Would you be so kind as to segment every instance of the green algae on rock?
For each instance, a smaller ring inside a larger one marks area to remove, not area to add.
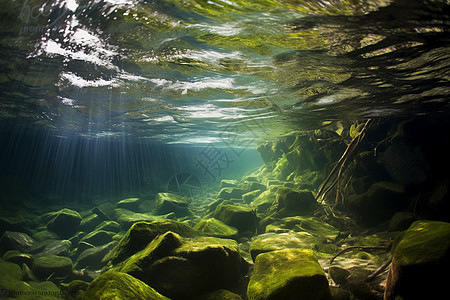
[[[238,234],[238,230],[235,228],[227,225],[221,221],[214,218],[204,219],[199,221],[194,227],[194,229],[203,234],[209,236],[217,237],[222,238],[236,238]]]
[[[225,204],[221,203],[223,204],[218,205],[214,212],[212,214],[213,217],[221,221],[230,226],[234,227],[238,230],[240,234],[247,233],[254,233],[256,230],[258,220],[257,219],[255,211],[250,207],[246,206]]]
[[[297,190],[285,187],[278,189],[276,193],[276,198],[279,209],[284,209],[290,212],[294,212],[300,215],[306,215],[311,214],[317,207],[318,209],[318,204],[315,199],[311,191],[307,190]]]
[[[156,210],[158,214],[167,214],[172,212],[176,214],[178,218],[188,215],[189,213],[188,207],[191,201],[186,197],[181,196],[177,194],[169,193],[157,193],[155,200],[156,200],[155,204]]]
[[[123,299],[150,300],[168,300],[170,299],[160,294],[150,286],[128,274],[114,271],[108,271],[101,275],[91,283],[84,293],[84,299],[102,299],[106,300]]]
[[[206,294],[197,298],[197,300],[242,300],[242,298],[240,296],[225,289],[221,289]]]
[[[115,247],[104,257],[103,261],[106,262],[110,261],[113,263],[117,263],[122,261],[143,249],[157,236],[168,231],[174,232],[184,237],[192,237],[198,235],[196,231],[190,227],[182,223],[172,220],[160,220],[162,221],[144,222],[138,222],[132,225],[125,235]]]
[[[77,231],[80,225],[82,219],[79,213],[75,211],[70,209],[64,208],[56,213],[53,218],[49,221],[47,225],[47,229],[57,234],[62,238],[66,238],[69,237]]]
[[[450,223],[435,221],[420,220],[413,223],[405,233],[403,237],[394,250],[393,258],[389,272],[386,285],[385,296],[385,300],[393,300],[397,297],[402,297],[402,299],[438,299],[447,293],[448,289],[447,277],[441,272],[437,270],[447,270],[450,266]]]
[[[51,276],[53,277],[62,278],[72,273],[73,267],[72,261],[70,258],[61,256],[53,255],[45,256],[36,258],[33,262],[32,270],[34,274],[44,279],[46,279]]]
[[[295,300],[299,299],[318,300],[330,299],[330,292],[327,279],[312,250],[300,249],[289,249],[287,250],[274,251],[258,255],[255,262],[254,270],[251,276],[247,291],[248,300]]]

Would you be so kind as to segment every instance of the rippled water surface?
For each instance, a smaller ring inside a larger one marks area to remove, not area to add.
[[[45,128],[60,136],[75,135],[91,137],[124,136],[166,143],[187,143],[194,144],[223,142],[230,146],[252,144],[293,130],[318,127],[331,121],[447,111],[449,90],[449,1],[387,0],[360,1],[354,0],[311,1],[307,0],[196,0],[139,1],[127,0],[86,1],[80,0],[0,0],[0,124],[24,128]]]

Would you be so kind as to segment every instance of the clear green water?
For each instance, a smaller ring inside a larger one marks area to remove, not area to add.
[[[246,169],[261,163],[254,150],[257,144],[292,131],[318,128],[331,122],[379,117],[411,116],[447,112],[449,89],[449,1],[371,1],[245,0],[183,1],[179,0],[157,1],[115,0],[102,1],[60,0],[56,1],[28,0],[5,1],[0,0],[0,120],[3,149],[3,178],[11,178],[11,172],[32,178],[53,181],[52,186],[63,187],[73,182],[84,182],[82,190],[91,190],[87,186],[111,186],[142,187],[147,182],[166,181],[179,172],[197,172],[203,181],[225,178],[225,170]],[[216,151],[215,158],[222,157],[222,165],[212,172],[197,161],[204,149]],[[148,175],[149,170],[163,164],[164,176]],[[180,144],[184,150],[172,150],[168,145]],[[22,163],[11,165],[11,156]],[[241,152],[255,158],[241,158]],[[166,160],[163,155],[177,157]]]

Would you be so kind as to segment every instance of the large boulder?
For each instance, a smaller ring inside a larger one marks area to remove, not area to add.
[[[170,300],[165,297],[143,282],[125,273],[109,271],[101,275],[90,284],[84,294],[84,299],[100,299],[104,300],[125,299],[148,300]]]
[[[82,219],[79,213],[73,210],[65,208],[57,212],[53,217],[47,224],[47,229],[57,234],[62,238],[67,238],[74,234],[78,229],[80,225]]]
[[[248,285],[247,294],[249,300],[296,300],[300,299],[317,300],[324,300],[330,298],[330,292],[327,279],[312,250],[300,249],[289,249],[260,254],[256,259],[254,269]]]
[[[389,300],[400,299],[441,299],[444,295],[448,294],[448,279],[444,272],[450,267],[450,223],[435,221],[430,221],[422,220],[414,222],[406,232],[394,251],[393,258],[388,275],[384,299]]]
[[[157,193],[155,201],[156,210],[158,214],[167,214],[172,212],[176,214],[177,217],[182,217],[188,215],[189,213],[188,207],[190,203],[189,199],[180,195],[171,193]]]
[[[255,211],[251,207],[245,206],[226,204],[220,204],[212,214],[213,217],[221,221],[230,226],[234,227],[238,229],[240,234],[248,233],[253,234],[256,230],[257,225],[258,221]]]
[[[190,299],[210,291],[228,287],[239,280],[241,273],[241,258],[239,254],[238,245],[235,241],[231,240],[208,237],[199,237],[187,239],[173,232],[167,232],[153,240],[146,248],[132,256],[117,268],[119,271],[127,273],[139,279],[153,287],[160,292],[174,299]]]
[[[278,189],[276,193],[276,198],[279,209],[284,209],[288,214],[291,212],[296,214],[294,215],[308,215],[314,212],[314,210],[318,208],[318,204],[314,196],[311,191],[307,190],[298,190],[285,187]]]
[[[367,192],[353,197],[349,197],[348,201],[346,201],[346,206],[354,213],[356,220],[361,225],[365,227],[373,227],[391,219],[395,213],[403,209],[406,204],[405,191],[403,186],[396,183],[381,181],[383,182],[378,182],[372,185]]]
[[[145,248],[155,237],[168,231],[174,232],[184,237],[192,237],[198,235],[196,231],[190,227],[182,223],[171,220],[160,220],[162,221],[146,222],[138,222],[134,224],[131,227],[117,245],[105,256],[103,260],[105,263],[109,261],[113,263],[119,263],[139,251]]]

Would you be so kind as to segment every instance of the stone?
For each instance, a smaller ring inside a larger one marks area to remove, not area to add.
[[[11,292],[18,291],[22,291],[26,292],[32,290],[27,283],[23,281],[23,273],[21,268],[17,264],[0,260],[0,287],[1,297],[7,298],[9,296],[13,296]]]
[[[10,250],[23,250],[30,247],[35,243],[34,239],[27,234],[20,232],[5,231],[2,235],[0,239],[0,253],[4,253]]]
[[[89,283],[85,281],[81,280],[73,280],[69,283],[61,283],[60,286],[61,290],[64,294],[69,296],[69,299],[77,299],[82,298],[81,296],[83,295],[89,286]]]
[[[26,229],[28,228],[32,228],[31,223],[32,223],[29,219],[25,219],[23,216],[19,215],[20,216],[1,216],[0,219],[0,234],[2,234],[6,231],[17,232],[25,232],[23,233],[32,234]]]
[[[125,299],[148,300],[169,300],[169,299],[160,294],[154,289],[143,282],[125,273],[109,271],[101,275],[91,283],[84,293],[85,299],[101,299],[106,300]]]
[[[421,220],[413,223],[405,233],[403,237],[394,250],[392,262],[389,271],[386,284],[384,299],[389,300],[394,300],[399,298],[406,299],[440,299],[444,295],[448,293],[448,280],[442,270],[447,270],[450,266],[450,223],[435,221]]]
[[[204,219],[199,221],[194,227],[194,229],[203,234],[207,236],[210,236],[222,238],[230,238],[232,239],[237,237],[238,231],[236,228],[227,225],[221,221],[214,218]]]
[[[23,264],[30,266],[32,265],[33,259],[31,255],[30,254],[22,253],[21,251],[15,250],[10,250],[3,255],[3,260],[9,262],[14,263],[20,266]]]
[[[157,236],[168,231],[174,232],[184,237],[191,237],[199,235],[194,229],[182,223],[171,220],[160,220],[162,221],[146,222],[138,222],[132,225],[125,235],[115,247],[107,254],[103,260],[105,262],[112,261],[112,263],[117,263],[122,261],[143,249]]]
[[[82,238],[80,242],[86,242],[95,246],[98,246],[106,244],[112,241],[112,237],[116,234],[113,232],[111,232],[103,230],[97,230],[88,234]]]
[[[253,190],[253,191],[246,193],[242,195],[242,200],[245,201],[243,202],[248,204],[250,203],[258,196],[261,194],[261,190]]]
[[[325,239],[331,240],[335,240],[339,233],[337,229],[331,225],[320,219],[315,217],[296,216],[294,217],[287,217],[266,226],[266,232],[274,232],[278,233],[291,231],[300,232],[305,232],[309,233],[313,236],[318,237]]]
[[[54,241],[46,241],[45,243],[45,247],[33,256],[36,256],[34,257],[47,256],[53,255],[64,256],[69,256],[72,245],[71,241],[65,240],[56,240]]]
[[[410,212],[396,212],[389,222],[388,231],[403,231],[409,228],[412,223],[417,220],[417,216]]]
[[[248,189],[252,191],[259,190],[262,192],[266,190],[266,185],[263,184],[259,182],[251,181],[250,181],[248,185]]]
[[[77,269],[89,267],[91,269],[100,269],[106,264],[102,260],[105,256],[116,244],[116,242],[111,242],[103,246],[92,247],[88,248],[81,252],[77,259],[76,266]]]
[[[247,291],[248,299],[253,300],[279,299],[288,300],[306,299],[311,300],[324,300],[330,298],[330,292],[327,279],[312,250],[300,249],[289,249],[260,254],[256,259],[253,272],[251,276]]]
[[[220,186],[221,190],[222,188],[237,187],[238,183],[238,181],[236,180],[229,180],[223,179],[222,181],[221,179]]]
[[[242,298],[238,295],[228,290],[224,289],[219,289],[221,290],[217,290],[204,295],[197,298],[197,300],[242,300]]]
[[[253,234],[256,230],[257,225],[258,221],[255,211],[251,207],[226,204],[220,204],[212,214],[212,218],[213,217],[221,221],[230,226],[234,227],[238,230],[240,234],[248,233]]]
[[[62,238],[67,238],[74,234],[78,229],[82,219],[79,213],[73,210],[65,208],[57,212],[51,220],[47,224],[47,229],[57,234]]]
[[[114,206],[110,203],[104,203],[92,209],[91,212],[95,214],[99,217],[101,221],[116,221],[117,217],[116,212]]]
[[[181,246],[174,250],[173,255],[165,257],[154,262],[151,267],[151,272],[153,276],[149,278],[149,283],[162,293],[173,299],[192,299],[209,291],[213,291],[222,288],[226,289],[239,281],[241,277],[241,270],[242,262],[239,253],[238,245],[236,241],[209,237],[199,237],[185,240]]]
[[[330,276],[336,284],[340,285],[344,285],[347,283],[348,279],[351,275],[350,272],[345,269],[339,267],[333,266],[332,265],[329,269],[329,274]]]
[[[273,191],[267,190],[257,196],[251,203],[251,207],[255,209],[257,213],[263,213],[267,211],[273,204],[276,200],[276,195]]]
[[[96,214],[93,213],[83,218],[80,224],[79,230],[86,232],[90,232],[94,230],[98,225],[102,223],[102,219]]]
[[[35,259],[33,263],[32,270],[35,275],[43,279],[46,279],[50,277],[63,278],[68,275],[72,273],[73,266],[71,258],[53,255],[46,256],[40,257]]]
[[[155,216],[150,213],[137,213],[124,209],[117,209],[118,218],[117,219],[118,222],[124,230],[128,230],[134,223],[139,222],[145,221],[150,222],[158,220],[163,218],[160,216]]]
[[[279,209],[284,209],[289,212],[295,212],[296,215],[307,215],[313,213],[315,209],[319,206],[313,195],[311,191],[307,190],[298,190],[285,187],[277,189],[276,195],[276,199]]]
[[[354,213],[356,221],[363,227],[373,227],[378,225],[391,219],[395,213],[404,209],[407,203],[406,201],[404,187],[401,185],[391,182],[378,182],[372,185],[367,192],[353,197],[349,197],[345,205]]]
[[[297,248],[314,249],[320,242],[317,238],[308,233],[304,232],[297,233],[293,232],[289,232],[285,233],[267,233],[256,236],[251,239],[250,246],[250,253],[254,262],[259,254],[272,251],[290,249]]]
[[[141,203],[140,198],[128,198],[121,200],[117,203],[117,207],[127,209],[133,211],[137,211],[139,206]]]
[[[176,194],[170,193],[157,193],[155,200],[155,206],[157,214],[167,214],[172,212],[176,214],[177,217],[183,217],[189,214],[188,206],[191,202],[187,198]]]
[[[121,231],[122,229],[120,224],[114,221],[104,221],[98,225],[94,230],[102,230],[110,232],[117,233]]]
[[[239,188],[222,188],[219,193],[217,197],[219,199],[229,200],[234,199],[241,199],[243,194],[247,191],[244,190]]]
[[[46,230],[42,230],[32,235],[32,236],[37,242],[48,240],[58,240],[59,238],[59,237],[56,233]]]
[[[82,253],[82,252],[86,250],[94,247],[95,246],[86,242],[80,242],[78,245],[77,249],[77,253],[78,255]]]

